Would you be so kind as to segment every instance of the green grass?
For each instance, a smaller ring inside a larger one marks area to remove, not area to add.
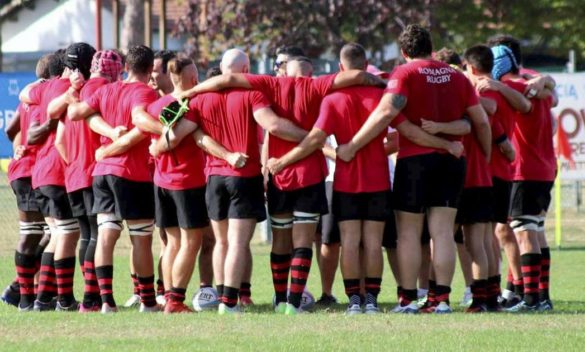
[[[585,303],[581,294],[585,291],[583,272],[585,268],[585,250],[553,251],[552,282],[552,295],[556,304],[554,313],[513,315],[502,313],[498,314],[466,315],[458,308],[456,313],[449,316],[405,316],[386,314],[375,316],[344,317],[342,304],[329,311],[320,311],[296,317],[276,316],[271,311],[272,290],[268,262],[268,246],[259,244],[254,244],[255,261],[252,290],[256,306],[241,317],[219,316],[212,312],[177,316],[165,316],[161,314],[144,315],[132,310],[124,310],[115,315],[103,316],[99,314],[83,315],[72,313],[18,313],[12,306],[0,305],[0,351],[46,350],[57,351],[104,351],[119,350],[142,351],[193,350],[294,350],[301,351],[310,350],[325,351],[406,349],[411,350],[499,350],[528,351],[581,350],[585,343]],[[131,285],[127,272],[128,259],[124,247],[117,251],[115,278],[115,292],[119,305],[130,293]],[[395,286],[386,269],[381,296],[382,308],[389,311],[394,302]],[[5,284],[13,277],[12,257],[5,252],[0,257],[0,283]],[[318,270],[314,266],[309,282],[309,289],[316,295],[320,293]],[[458,271],[455,278],[453,300],[458,302],[462,293],[462,280]],[[345,302],[339,276],[334,287],[335,294]],[[82,284],[78,281],[75,293],[81,298]]]

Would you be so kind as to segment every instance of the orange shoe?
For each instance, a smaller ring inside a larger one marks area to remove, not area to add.
[[[188,313],[193,313],[193,310],[191,309],[186,305],[182,302],[174,301],[169,301],[165,306],[164,310],[164,314]]]

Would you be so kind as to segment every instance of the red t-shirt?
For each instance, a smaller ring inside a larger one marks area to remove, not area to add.
[[[169,152],[160,154],[155,160],[154,183],[158,186],[166,189],[175,190],[183,190],[202,187],[205,185],[206,181],[204,173],[205,163],[203,152],[197,145],[192,135],[187,135],[176,148]],[[177,99],[170,94],[160,98],[148,107],[148,113],[157,120],[162,109]],[[165,138],[164,136],[152,135],[152,139]]]
[[[113,127],[118,126],[125,126],[129,131],[135,127],[132,123],[132,109],[139,107],[146,107],[158,98],[157,92],[142,82],[114,82],[101,87],[90,97],[84,100],[92,109],[100,112],[105,121]],[[97,162],[94,169],[93,176],[112,175],[138,182],[151,182],[152,178],[148,165],[150,155],[148,151],[150,140],[145,138],[125,153]],[[108,138],[100,136],[100,145],[109,145],[112,141]]]
[[[310,131],[318,118],[321,101],[331,90],[336,74],[332,74],[315,78],[303,77],[295,78],[291,77],[279,78],[267,76],[261,76],[247,75],[248,80],[254,89],[261,91],[272,101],[275,113],[282,117],[290,120],[303,129]],[[277,188],[288,191],[307,187],[318,183],[324,180],[328,173],[325,158],[321,150],[317,150],[309,156],[295,163],[284,169],[278,174],[273,176],[273,180]],[[279,158],[295,147],[298,143],[284,140],[269,134],[268,154],[270,158]]]
[[[338,144],[348,143],[359,130],[372,112],[377,106],[383,94],[383,89],[372,87],[351,87],[336,91],[325,98],[321,104],[320,115],[314,127],[322,130],[328,135],[333,134]],[[350,193],[378,192],[390,190],[388,159],[384,149],[384,139],[387,133],[384,131],[357,152],[353,160],[348,163],[340,159],[336,159],[333,187],[335,191]]]
[[[494,92],[490,94],[496,94],[497,108],[496,112],[492,118],[495,124],[497,123],[503,130],[503,132],[511,142],[513,137],[517,112],[506,100],[501,94]],[[500,151],[497,145],[494,144],[490,165],[491,167],[492,175],[506,181],[512,181],[514,176],[514,169],[513,165]],[[520,82],[508,81],[502,83],[522,93],[524,92],[526,85]],[[495,140],[502,135],[496,136],[493,130],[492,133]]]
[[[35,163],[37,150],[38,149],[36,145],[27,145],[27,134],[30,123],[34,116],[39,113],[38,105],[29,105],[24,103],[20,103],[17,108],[20,118],[19,123],[20,127],[21,145],[25,147],[23,156],[19,160],[12,159],[8,167],[8,178],[10,182],[20,178],[31,177],[32,175],[32,169]]]
[[[68,194],[84,188],[92,187],[92,174],[95,164],[95,151],[100,145],[100,136],[92,131],[85,121],[72,121],[68,119],[64,119],[65,127],[65,142],[69,163],[66,167],[65,172],[65,183]],[[80,100],[84,100],[90,97],[101,87],[110,82],[106,78],[99,77],[89,79],[80,92]]]
[[[521,181],[525,180],[534,181],[554,181],[556,174],[556,158],[553,145],[553,133],[551,112],[552,104],[552,97],[544,99],[531,98],[532,109],[528,114],[516,114],[516,124],[513,137],[513,143],[516,150],[516,158],[513,164],[515,170],[514,177],[514,181]]]
[[[191,100],[189,106],[190,110],[186,117],[200,126],[204,132],[231,152],[240,152],[249,156],[245,166],[238,169],[233,168],[224,160],[208,155],[205,174],[209,176],[214,175],[224,176],[253,177],[261,174],[261,166],[258,142],[258,126],[253,116],[254,112],[260,109],[269,107],[270,103],[262,93],[255,91],[236,89],[230,89],[219,92],[202,94]]]
[[[59,154],[54,144],[56,135],[56,129],[50,132],[45,141],[40,147],[38,151],[36,161],[32,173],[32,182],[33,188],[50,185],[59,186],[65,186],[64,176],[65,168],[65,163]],[[70,82],[68,78],[54,78],[46,83],[35,87],[30,92],[30,98],[34,104],[39,105],[39,114],[35,115],[35,120],[41,124],[49,119],[47,112],[48,106],[51,101],[66,92],[70,86]]]
[[[411,123],[421,126],[421,119],[425,119],[438,122],[449,122],[460,119],[465,113],[467,108],[479,104],[478,99],[474,89],[470,82],[462,73],[446,64],[435,60],[413,60],[406,64],[399,66],[394,70],[386,88],[385,92],[400,95],[407,98],[407,104],[401,111]],[[399,139],[400,149],[398,153],[399,158],[436,152],[447,153],[443,150],[419,146],[401,135]],[[441,137],[451,140],[461,140],[461,136],[439,135]]]

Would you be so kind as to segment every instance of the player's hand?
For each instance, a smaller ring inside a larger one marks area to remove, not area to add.
[[[21,159],[24,155],[26,150],[26,147],[22,145],[18,145],[14,150],[13,157],[13,159],[17,160]]]
[[[74,90],[78,91],[83,87],[86,82],[84,76],[78,71],[74,71],[69,77],[70,82],[71,86]]]
[[[453,141],[452,143],[451,141],[447,150],[449,153],[457,158],[460,158],[462,155],[464,151],[464,147],[462,143],[458,141]]]
[[[499,91],[501,88],[501,82],[495,80],[490,78],[484,78],[477,79],[476,88],[479,92],[492,91]]]
[[[280,159],[272,158],[270,158],[267,163],[267,167],[271,174],[275,175],[282,171],[282,170],[284,167],[284,166],[280,161]]]
[[[228,153],[226,160],[232,167],[237,169],[245,166],[249,157],[248,155],[239,152],[235,152],[233,153]]]
[[[433,121],[422,119],[421,120],[421,128],[428,133],[434,135],[441,132],[440,125],[440,124]]]
[[[336,157],[346,162],[350,162],[355,156],[356,152],[349,144],[342,144],[344,145],[339,145],[336,150]]]
[[[104,151],[104,147],[103,146],[99,148],[98,148],[95,153],[95,157],[96,161],[102,161],[105,157]]]
[[[531,79],[527,82],[526,90],[525,88],[524,94],[528,99],[532,98],[542,91],[545,87],[545,81],[540,77],[536,77]]]
[[[128,132],[128,129],[124,126],[116,126],[113,130],[112,136],[109,138],[113,141],[115,141]]]
[[[153,139],[152,139],[150,144],[149,147],[149,154],[155,158],[157,158],[160,153],[157,147],[157,140]]]

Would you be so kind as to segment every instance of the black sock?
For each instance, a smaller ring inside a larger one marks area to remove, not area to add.
[[[223,284],[219,285],[220,284],[216,285],[216,289],[218,294],[218,297],[220,297],[220,300],[223,295],[224,290],[224,286]]]
[[[80,232],[79,247],[78,252],[79,264],[81,268],[81,272],[84,273],[84,266],[86,253],[91,237],[91,228],[89,222],[88,216],[82,216],[77,218],[80,228]]]
[[[148,307],[152,307],[156,305],[156,296],[154,286],[154,275],[147,277],[138,277],[140,291],[141,303]]]
[[[233,307],[237,305],[239,288],[230,287],[228,286],[224,286],[222,299],[222,303],[223,303],[228,307]]]
[[[16,251],[15,254],[15,262],[19,283],[20,303],[20,307],[28,307],[33,303],[35,298],[34,289],[34,278],[36,271],[36,259],[34,255],[26,255]]]
[[[436,294],[435,299],[437,303],[444,302],[447,304],[450,304],[449,295],[452,289],[448,286],[442,285],[437,285],[436,288]]]
[[[185,298],[186,290],[185,288],[181,288],[171,287],[170,293],[169,296],[171,301],[180,302],[184,302]]]
[[[550,253],[550,248],[546,247],[541,249],[541,273],[539,285],[539,300],[542,301],[546,300],[550,300],[549,291],[550,269],[551,256]]]
[[[251,284],[247,282],[242,282],[240,286],[239,296],[242,297],[251,297]]]

